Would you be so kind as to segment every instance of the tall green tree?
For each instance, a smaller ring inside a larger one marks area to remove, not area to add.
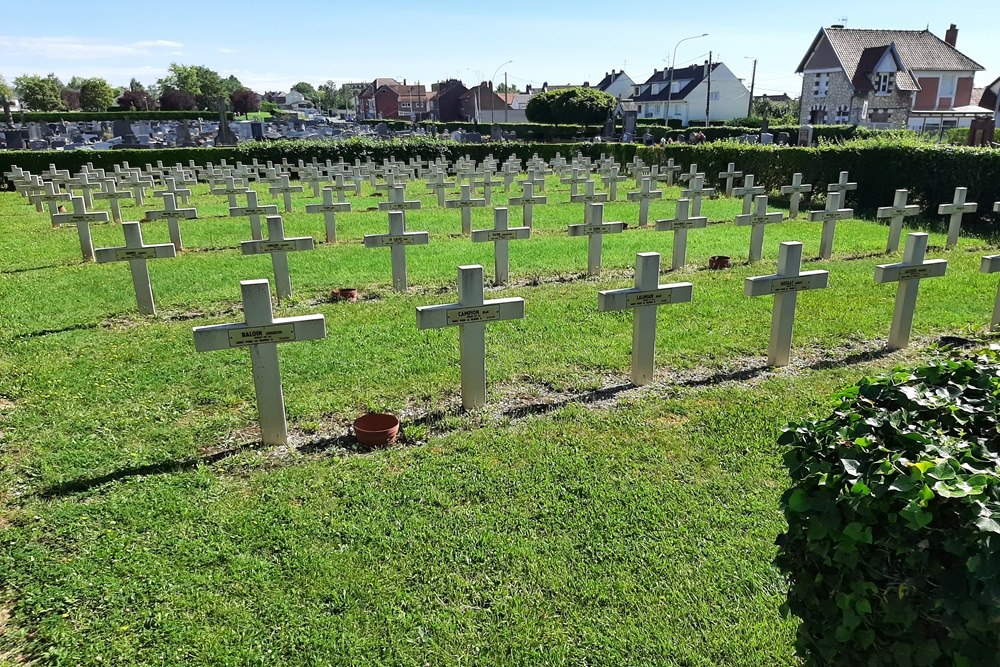
[[[15,79],[14,83],[19,95],[23,107],[36,111],[57,111],[63,108],[61,95],[64,85],[54,74],[50,73],[47,77],[42,77],[35,75],[23,75]]]
[[[320,99],[320,95],[312,84],[302,81],[292,86],[291,89],[302,94],[307,99],[315,103]]]
[[[228,99],[230,94],[243,86],[234,75],[224,79],[215,71],[203,66],[172,63],[168,69],[168,75],[157,81],[157,86],[163,90],[172,89],[190,94],[194,98],[197,109],[209,109],[214,107],[216,100],[220,97]]]
[[[590,88],[574,87],[543,93],[532,97],[525,110],[527,118],[530,122],[556,124],[569,124],[592,125],[603,123],[617,102],[615,97],[607,93]]]
[[[114,104],[116,94],[116,90],[103,78],[96,77],[83,80],[80,87],[80,106],[83,111],[105,111]]]
[[[260,110],[261,102],[260,96],[252,90],[248,88],[241,88],[231,93],[230,98],[232,105],[233,113],[247,115],[245,114],[256,112]]]

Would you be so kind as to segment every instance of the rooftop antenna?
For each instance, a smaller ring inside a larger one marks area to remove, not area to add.
[[[848,17],[846,16],[844,16],[840,18],[840,23],[844,25],[846,25],[848,22]]]

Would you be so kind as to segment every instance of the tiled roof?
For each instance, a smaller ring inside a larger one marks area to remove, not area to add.
[[[687,83],[671,96],[670,100],[683,100],[694,88],[698,86],[705,77],[705,65],[693,65],[676,71],[673,76],[673,82],[687,81]],[[645,83],[642,87],[649,89],[632,98],[637,102],[664,101],[668,100],[668,90],[666,85],[656,94],[651,93],[651,84],[656,83],[669,84],[671,77],[669,68],[662,70],[657,70]],[[713,72],[722,64],[716,61],[712,66]]]
[[[887,53],[892,56],[897,68],[894,85],[897,90],[908,91],[918,91],[920,87],[912,75],[910,71],[906,70],[893,44],[886,46],[872,47],[864,50],[859,60],[856,71],[852,75],[852,83],[857,91],[868,91],[874,88],[873,79],[877,65]]]
[[[938,70],[943,71],[978,71],[984,68],[929,31],[868,29],[829,27],[820,31],[796,72],[802,72],[806,62],[824,34],[836,53],[848,76],[853,77],[866,50],[894,45],[904,67],[910,71]]]

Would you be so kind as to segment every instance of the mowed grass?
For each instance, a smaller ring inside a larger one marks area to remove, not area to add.
[[[280,346],[292,445],[280,449],[256,445],[253,387],[245,351],[195,353],[191,326],[241,320],[238,280],[271,277],[269,258],[241,256],[238,243],[250,237],[247,219],[227,217],[227,203],[198,185],[192,200],[200,219],[181,223],[186,250],[176,259],[149,262],[159,315],[138,317],[127,266],[82,264],[74,229],[57,229],[16,194],[0,194],[0,306],[4,323],[0,356],[0,607],[12,610],[0,651],[15,649],[46,664],[490,664],[791,665],[795,622],[779,617],[783,583],[770,564],[783,523],[776,502],[787,481],[774,439],[784,422],[828,409],[830,394],[864,374],[920,358],[920,350],[881,356],[896,287],[874,285],[874,266],[900,257],[883,255],[887,227],[857,219],[839,225],[833,260],[817,261],[821,224],[797,220],[768,226],[763,262],[748,267],[749,229],[732,225],[741,202],[724,198],[703,204],[712,226],[690,232],[685,270],[668,272],[672,234],[637,228],[637,203],[608,203],[604,218],[630,223],[624,234],[605,236],[602,278],[586,278],[586,239],[566,237],[566,225],[582,221],[582,204],[569,204],[567,188],[549,179],[546,206],[535,206],[533,239],[511,243],[511,286],[487,294],[525,298],[527,318],[487,326],[490,405],[474,415],[460,413],[457,330],[416,331],[414,307],[456,300],[456,265],[481,263],[492,276],[492,246],[461,237],[458,210],[441,210],[421,183],[407,187],[425,208],[407,213],[409,229],[429,231],[431,244],[409,248],[410,294],[392,292],[388,250],[364,249],[362,235],[387,231],[387,217],[368,188],[338,220],[339,242],[289,256],[295,297],[275,314],[323,313],[329,330],[326,340]],[[657,340],[658,382],[642,390],[628,389],[631,314],[596,312],[597,291],[630,285],[636,252],[662,252],[665,282],[693,281],[694,302],[660,307]],[[978,273],[980,255],[998,251],[973,237],[946,253],[936,232],[929,256],[949,259],[948,276],[922,283],[914,335],[983,333],[991,310],[997,279]],[[779,241],[803,241],[808,269],[829,269],[832,288],[800,295],[791,369],[764,372],[772,299],[742,296],[746,276],[774,273]],[[403,415],[404,443],[386,451],[362,452],[345,435],[352,418],[371,408]],[[287,235],[323,237],[323,217],[304,214],[305,193],[285,217]],[[650,220],[673,217],[675,187],[651,205]],[[116,225],[95,225],[95,247],[122,244]],[[363,293],[357,304],[332,303],[329,290],[350,285]],[[146,243],[167,242],[166,223],[143,223]],[[734,269],[706,271],[709,255],[732,255]],[[475,208],[473,228],[492,227],[492,211]],[[125,219],[140,219],[142,209],[125,207]]]

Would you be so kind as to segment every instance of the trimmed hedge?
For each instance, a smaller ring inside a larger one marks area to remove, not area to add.
[[[899,370],[888,376],[865,380],[843,393],[831,417],[791,425],[779,439],[793,483],[780,499],[789,530],[779,537],[776,564],[790,580],[786,610],[801,618],[796,650],[808,665],[902,666],[935,665],[982,666],[999,664],[1000,641],[1000,355],[993,351],[976,357],[945,358],[913,371]]]
[[[16,112],[12,114],[16,122],[40,122],[45,123],[65,121],[69,122],[90,121],[139,120],[190,120],[201,119],[210,120],[218,118],[218,112],[208,111],[112,111],[94,112],[72,111],[60,112]],[[229,120],[234,118],[233,113],[226,113]]]

